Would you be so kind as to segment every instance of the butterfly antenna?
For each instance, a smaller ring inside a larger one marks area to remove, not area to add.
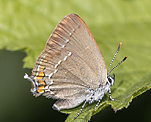
[[[126,60],[128,56],[125,56],[121,62],[120,62],[115,66],[114,66],[108,74],[108,75],[119,65]]]
[[[123,60],[116,65],[116,66],[111,69],[111,72],[110,69],[115,58],[121,47],[122,43],[122,41],[119,45],[117,50],[110,64],[108,71],[108,75],[119,65],[126,60],[127,56],[123,58]]]
[[[117,50],[111,62],[108,70],[108,75],[110,70],[110,69],[113,62],[116,56],[119,51],[122,44],[122,41],[119,45]]]

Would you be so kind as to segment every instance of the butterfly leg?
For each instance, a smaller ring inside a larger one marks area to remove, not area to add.
[[[109,96],[112,101],[114,101],[114,100],[111,96],[111,89],[109,89]],[[98,106],[101,100],[100,98],[96,105],[94,109],[96,109]]]
[[[98,106],[101,100],[100,98],[96,105],[94,109],[96,109]]]
[[[75,119],[79,116],[84,107],[87,102],[86,100],[83,105],[82,106],[82,107],[79,112],[74,118]]]
[[[109,96],[112,101],[114,101],[114,100],[111,96],[111,89],[109,87]]]

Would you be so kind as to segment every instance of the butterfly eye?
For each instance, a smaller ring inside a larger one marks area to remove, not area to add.
[[[113,74],[113,78],[110,76],[108,76],[108,80],[111,86],[114,84],[115,78],[115,74]]]
[[[108,80],[111,84],[112,81],[111,78],[108,78]]]

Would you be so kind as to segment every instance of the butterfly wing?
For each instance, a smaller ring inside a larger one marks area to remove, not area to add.
[[[105,84],[107,75],[106,66],[102,55],[89,29],[85,23],[78,15],[74,14],[70,14],[63,18],[50,36],[46,44],[45,50],[41,53],[36,62],[34,69],[33,69],[31,78],[33,79],[34,83],[39,85],[34,85],[34,89],[36,89],[35,96],[42,94],[47,97],[56,98],[54,99],[59,99],[53,107],[59,110],[62,109],[75,107],[85,100],[88,93],[86,89],[94,89],[98,88],[100,84]]]

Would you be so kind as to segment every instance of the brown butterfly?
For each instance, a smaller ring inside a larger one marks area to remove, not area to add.
[[[53,32],[50,36],[46,44],[45,48],[40,55],[37,60],[35,66],[32,71],[32,75],[29,77],[26,73],[24,78],[32,82],[32,87],[31,91],[34,96],[44,95],[48,98],[58,99],[56,103],[55,102],[52,108],[59,111],[63,109],[68,109],[73,108],[83,103],[83,105],[81,109],[75,118],[78,117],[87,102],[90,104],[97,101],[96,108],[99,104],[104,95],[109,91],[109,95],[111,100],[115,100],[111,96],[111,92],[110,87],[114,84],[115,76],[113,73],[113,79],[110,75],[111,71],[125,60],[127,56],[119,63],[109,72],[110,68],[115,57],[119,51],[121,46],[121,42],[115,54],[109,68],[108,73],[106,67],[104,59],[99,48],[88,27],[82,19],[78,15],[74,14],[70,14],[61,20]]]

